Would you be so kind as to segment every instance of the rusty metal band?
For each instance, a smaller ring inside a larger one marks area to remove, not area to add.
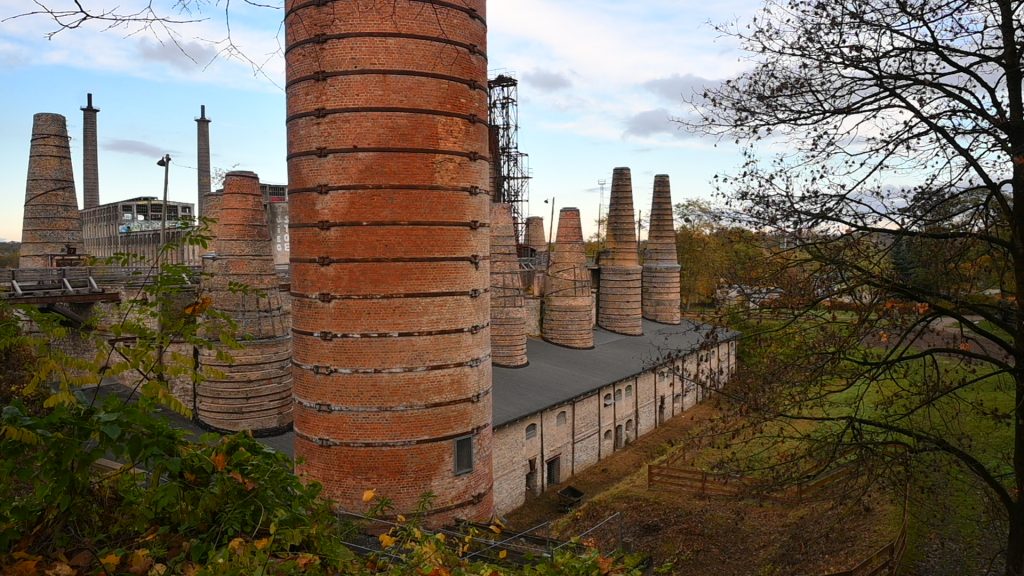
[[[447,442],[469,436],[474,436],[488,429],[491,425],[485,424],[463,432],[437,437],[398,441],[357,442],[343,441],[327,438],[317,438],[304,433],[296,427],[295,432],[296,436],[322,447],[374,448],[396,448]]]
[[[313,411],[324,413],[384,413],[388,412],[397,413],[421,411],[456,406],[464,404],[475,404],[490,395],[492,390],[488,389],[469,397],[428,404],[395,406],[374,406],[370,407],[364,406],[345,406],[307,400],[295,395],[294,399],[296,404]]]
[[[398,76],[406,76],[445,81],[464,85],[472,89],[487,92],[487,86],[475,80],[443,74],[420,71],[397,69],[355,69],[357,70],[327,71],[322,71],[292,79],[286,83],[286,89],[298,83],[312,81],[322,82],[334,77],[375,75]]]
[[[305,39],[294,42],[285,49],[286,56],[292,49],[312,44],[323,44],[329,41],[362,38],[392,38],[414,40],[432,42],[464,49],[471,54],[486,58],[486,53],[478,45],[458,41],[443,37],[395,32],[347,32],[349,33],[325,34],[318,34]]]
[[[475,289],[467,291],[423,292],[411,293],[373,294],[359,295],[322,293],[314,294],[308,294],[291,291],[290,296],[297,299],[315,301],[326,304],[336,301],[396,300],[405,299],[447,298],[464,297],[476,299],[491,291],[488,289]]]
[[[434,263],[467,262],[478,268],[481,263],[489,260],[489,256],[472,255],[468,256],[447,256],[425,257],[396,257],[390,258],[386,257],[374,258],[334,258],[327,256],[321,256],[314,258],[290,258],[290,264],[314,264],[325,267],[336,264],[366,264],[370,263],[377,264],[402,263]]]
[[[289,229],[315,229],[326,230],[334,228],[357,227],[393,227],[466,228],[473,230],[491,227],[488,223],[481,222],[476,220],[467,222],[463,221],[376,221],[354,222],[337,222],[322,220],[315,223],[305,223],[289,224]]]
[[[435,109],[400,107],[366,107],[326,108],[318,108],[311,111],[297,113],[287,117],[285,122],[307,118],[323,119],[331,115],[361,113],[393,113],[426,115],[462,119],[472,124],[487,124],[487,120],[480,117],[475,114],[467,114]]]
[[[476,368],[484,364],[491,359],[491,353],[465,361],[423,366],[382,368],[347,368],[319,365],[307,365],[292,359],[292,365],[296,367],[313,373],[319,376],[344,375],[353,375],[412,374],[443,371],[464,368]]]
[[[293,334],[317,338],[327,342],[337,339],[375,339],[421,337],[466,334],[477,334],[487,328],[491,324],[483,324],[460,328],[428,331],[402,332],[396,331],[372,333],[338,333],[323,331],[311,331],[292,328]]]
[[[486,20],[473,8],[456,4],[442,0],[408,0],[412,2],[424,3],[465,13],[472,19],[478,21],[486,26]],[[300,10],[312,7],[324,7],[338,2],[350,0],[308,0],[305,2],[298,3],[285,13],[286,18]]]
[[[330,155],[345,154],[380,153],[409,154],[421,154],[462,157],[474,162],[481,161],[489,162],[491,158],[474,151],[451,150],[407,147],[366,147],[332,148],[320,147],[314,150],[297,151],[287,155],[286,160],[290,161],[297,158],[308,157],[326,158]]]
[[[454,192],[465,193],[474,196],[491,193],[477,186],[467,186],[461,187],[455,186],[404,184],[359,184],[337,185],[320,184],[314,187],[297,188],[288,192],[289,196],[311,193],[325,195],[331,192],[351,192],[384,191],[433,192]]]

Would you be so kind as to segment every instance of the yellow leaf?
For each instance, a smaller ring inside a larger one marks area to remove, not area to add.
[[[500,527],[493,524],[489,526],[489,529],[496,534],[500,535],[502,531]]]
[[[121,557],[113,553],[110,553],[100,559],[101,563],[106,570],[110,572],[116,571],[117,568],[121,561]]]
[[[270,538],[264,538],[253,542],[257,550],[262,550],[270,544],[271,540]]]
[[[229,543],[228,547],[230,551],[240,556],[244,551],[245,543],[244,539],[240,538],[235,538]]]
[[[38,576],[37,564],[40,561],[35,559],[29,560],[21,560],[14,564],[12,568],[11,576]]]
[[[161,563],[157,563],[149,570],[148,576],[164,576],[167,572],[167,566]]]
[[[396,541],[396,539],[390,535],[385,533],[386,534],[382,534],[378,537],[382,547],[386,549],[394,545]]]
[[[140,576],[147,573],[149,569],[155,561],[150,557],[150,553],[148,549],[140,549],[133,552],[129,559],[128,571],[135,576]]]
[[[443,543],[444,542],[446,541],[446,535],[443,533],[437,533],[436,536],[439,541]]]
[[[362,501],[365,503],[372,501],[376,496],[375,489],[364,490],[362,497]]]
[[[396,519],[399,523],[403,523],[406,522],[406,517],[402,516],[404,515],[399,514]]]
[[[508,555],[507,550],[501,550],[498,555],[499,558],[501,559],[505,559],[507,556]]]

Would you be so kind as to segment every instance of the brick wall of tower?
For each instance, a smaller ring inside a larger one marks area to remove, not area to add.
[[[202,105],[200,117],[196,119],[197,127],[197,187],[198,191],[197,212],[198,216],[206,216],[204,202],[204,198],[211,193],[211,182],[210,135],[209,128],[211,120],[205,116],[205,105]]]
[[[491,305],[490,314],[492,361],[495,366],[520,367],[527,365],[527,334],[523,292],[521,282],[511,205],[504,203],[494,203],[491,210]]]
[[[59,114],[39,113],[34,115],[28,167],[19,268],[45,268],[58,264],[62,255],[67,255],[69,247],[80,255],[83,250],[82,226],[78,207],[65,117]]]
[[[590,272],[587,268],[579,210],[575,208],[563,208],[560,212],[556,242],[547,273],[542,323],[543,338],[552,343],[572,348],[586,349],[594,347],[593,332],[593,298],[591,292]]]
[[[548,250],[548,245],[546,239],[546,234],[544,221],[543,217],[535,216],[527,217],[525,240],[525,245],[539,252],[544,252]]]
[[[279,293],[270,233],[260,191],[258,178],[253,172],[231,172],[225,177],[223,194],[206,196],[212,216],[213,253],[204,258],[203,295],[210,298],[212,307],[230,317],[235,322],[234,333],[241,347],[233,350],[221,350],[232,357],[226,361],[218,357],[217,350],[202,350],[199,356],[205,379],[196,388],[197,418],[205,425],[219,430],[234,431],[249,430],[257,433],[281,430],[291,425],[293,412],[292,391],[290,323]],[[216,342],[220,326],[212,324],[206,327],[207,337]]]
[[[615,168],[613,175],[611,197],[609,205],[606,249],[607,255],[601,258],[601,278],[598,299],[598,325],[610,331],[627,335],[642,335],[642,269],[639,265],[630,168]]]
[[[483,519],[492,513],[489,293],[489,218],[485,0],[429,4],[408,0],[379,3],[358,3],[328,0],[287,0],[285,4],[289,198],[294,335],[295,447],[300,473],[325,485],[326,493],[346,509],[363,509],[362,490],[373,488],[394,501],[397,512],[409,512],[426,491],[436,494],[428,521],[437,525],[457,517]],[[471,470],[456,473],[455,454],[460,438],[472,444]]]
[[[643,317],[653,321],[666,324],[679,324],[681,320],[680,309],[680,268],[678,261],[669,176],[664,175],[655,176],[649,233],[645,259],[643,267]]]

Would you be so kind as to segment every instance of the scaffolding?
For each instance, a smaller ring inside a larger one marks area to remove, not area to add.
[[[525,231],[528,208],[529,183],[530,177],[528,155],[519,151],[518,144],[518,80],[509,74],[500,74],[488,82],[489,92],[489,122],[491,129],[491,140],[494,201],[507,203],[511,205],[517,245],[522,245],[525,239]]]

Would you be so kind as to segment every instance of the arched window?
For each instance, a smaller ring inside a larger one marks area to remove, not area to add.
[[[604,434],[604,441],[611,441],[612,439],[612,432],[611,430],[607,430]]]
[[[612,396],[609,392],[609,394],[605,394],[603,401],[605,407],[610,406],[613,404]]]
[[[625,436],[627,441],[631,440],[634,436],[634,421],[630,419],[627,422],[625,426]]]
[[[632,385],[627,385],[625,389],[625,397],[627,398],[631,398],[633,394],[633,389]]]
[[[623,390],[619,389],[615,391],[614,401],[619,403],[622,399],[622,391]]]
[[[567,415],[566,411],[562,411],[557,414],[556,419],[556,425],[561,426],[565,425],[567,421]]]
[[[526,427],[525,435],[526,439],[531,439],[536,437],[538,428],[536,424],[531,424]]]

